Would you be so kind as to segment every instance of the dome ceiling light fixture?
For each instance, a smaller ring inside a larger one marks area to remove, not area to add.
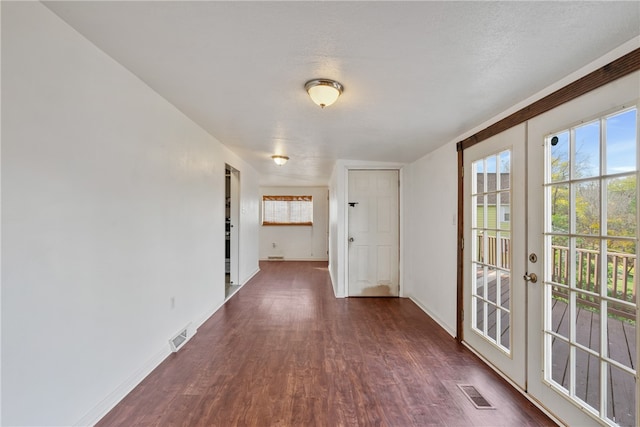
[[[305,89],[313,101],[322,108],[333,104],[342,93],[344,89],[343,85],[336,81],[328,79],[315,79],[308,81],[305,85]]]
[[[289,158],[288,156],[280,155],[273,155],[271,157],[276,164],[276,165],[281,166],[282,166],[288,162]]]

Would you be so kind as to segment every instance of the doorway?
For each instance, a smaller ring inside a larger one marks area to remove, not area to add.
[[[464,150],[463,203],[464,212],[463,257],[463,341],[514,384],[567,425],[638,425],[639,400],[637,328],[636,277],[638,233],[638,134],[638,100],[626,101],[638,80],[629,79],[616,85],[601,88]]]
[[[399,293],[399,170],[349,170],[348,178],[348,295],[366,297],[397,297]]]
[[[240,187],[240,172],[226,163],[225,168],[225,299],[229,298],[240,288],[239,279],[239,209]]]

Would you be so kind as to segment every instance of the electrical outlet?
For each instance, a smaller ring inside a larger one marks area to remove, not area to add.
[[[272,248],[276,248],[276,243],[272,243]]]

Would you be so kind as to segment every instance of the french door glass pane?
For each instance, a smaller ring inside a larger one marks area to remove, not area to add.
[[[599,180],[591,180],[572,184],[572,189],[575,199],[573,206],[573,212],[575,215],[575,233],[586,235],[598,235],[600,232],[600,216],[601,212],[600,205],[600,184]]]
[[[497,303],[497,294],[499,286],[499,281],[497,275],[497,270],[493,268],[488,268],[488,276],[489,280],[487,290],[487,300],[494,305]]]
[[[572,254],[575,260],[575,277],[574,286],[576,289],[583,290],[599,295],[600,293],[600,272],[601,268],[600,259],[600,239],[578,237],[570,239],[574,242],[575,249]]]
[[[472,207],[472,284],[472,322],[473,330],[509,354],[511,341],[510,332],[511,317],[510,304],[511,253],[510,249],[511,215],[510,195],[511,181],[511,151],[505,150],[476,161],[471,165],[473,174],[471,199]]]
[[[586,348],[592,350],[596,353],[600,351],[600,311],[601,299],[590,294],[582,293],[575,293],[574,307],[576,315],[575,332],[576,342]]]
[[[569,370],[569,357],[570,347],[567,341],[565,341],[559,338],[552,338],[551,341],[552,349],[554,357],[552,359],[551,380],[558,386],[568,392],[570,371]]]
[[[549,174],[550,172],[550,182],[562,182],[569,179],[569,131],[559,133],[555,137],[556,139],[550,142],[551,146],[549,164],[550,162]]]
[[[589,352],[584,351],[580,348],[576,348],[575,353],[576,378],[575,391],[575,395],[594,409],[599,409],[600,403],[600,364],[597,356]]]
[[[552,135],[546,139],[545,195],[545,247],[544,300],[545,317],[544,337],[546,361],[544,379],[563,395],[584,406],[604,420],[622,425],[637,425],[635,383],[637,379],[636,342],[636,302],[637,228],[637,144],[638,124],[636,107],[627,109]]]
[[[635,402],[635,385],[634,376],[614,366],[609,365],[607,371],[608,376],[610,380],[607,385],[607,395],[608,399],[607,412],[607,418],[622,426],[636,426],[636,416],[635,405],[620,405],[621,402]]]
[[[636,230],[637,226],[635,219],[637,214],[636,185],[636,179],[635,175],[628,175],[626,176],[606,180],[607,193],[607,234],[610,236],[621,236],[632,237],[636,235]]]
[[[574,139],[572,158],[576,160],[571,162],[573,169],[573,174],[574,178],[581,178],[598,176],[600,169],[600,128],[599,121],[595,121],[578,127],[573,129]]]
[[[551,230],[560,233],[569,233],[569,221],[570,203],[569,184],[558,184],[549,186],[548,192],[549,191],[551,214]]]
[[[500,292],[500,306],[505,310],[510,310],[510,273],[506,271],[501,270],[499,278],[500,278],[501,291]]]
[[[607,154],[606,171],[609,175],[622,172],[631,172],[636,170],[636,146],[634,143],[636,137],[637,121],[637,113],[635,109],[632,109],[610,116],[606,120],[606,150]]]

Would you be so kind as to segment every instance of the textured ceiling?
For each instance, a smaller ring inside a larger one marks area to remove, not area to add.
[[[325,185],[336,159],[410,162],[443,145],[640,34],[640,2],[204,2],[49,2],[45,5],[258,170],[263,185]],[[311,102],[302,86],[312,78],[332,78],[344,84],[346,90],[337,103],[322,110]],[[289,164],[277,168],[269,157],[275,153],[289,155]]]

